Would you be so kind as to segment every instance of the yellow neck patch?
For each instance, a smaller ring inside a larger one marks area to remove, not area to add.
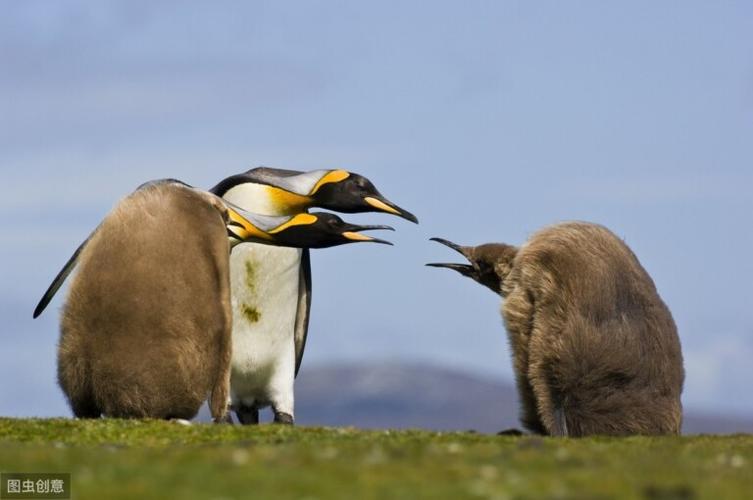
[[[275,234],[285,230],[290,227],[301,225],[309,225],[314,223],[318,220],[316,216],[309,214],[303,213],[295,216],[287,222],[269,231],[269,234]]]
[[[277,215],[290,215],[299,213],[304,211],[311,206],[311,199],[307,196],[300,195],[283,189],[271,186],[265,186],[269,197],[270,202],[273,206]]]
[[[324,175],[315,185],[312,189],[309,195],[313,195],[324,185],[330,183],[340,182],[350,176],[350,173],[344,170],[333,170]]]
[[[228,226],[231,231],[238,236],[241,240],[245,241],[251,238],[269,240],[273,239],[270,235],[255,226],[233,209],[228,208],[228,216],[230,220],[241,225],[232,225]]]

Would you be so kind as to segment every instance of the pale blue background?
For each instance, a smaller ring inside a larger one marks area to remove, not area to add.
[[[314,252],[314,310],[305,366],[344,360],[420,360],[510,379],[509,353],[498,313],[499,299],[484,288],[447,272],[423,267],[424,262],[456,258],[449,251],[426,240],[433,235],[471,244],[494,240],[519,243],[540,226],[568,218],[605,223],[630,244],[654,279],[678,322],[687,362],[686,407],[753,415],[751,282],[753,269],[753,2],[736,2],[404,2],[123,2],[33,1],[3,2],[0,20],[0,163],[3,191],[0,201],[0,317],[0,415],[56,415],[69,413],[54,378],[59,296],[40,319],[31,321],[32,307],[70,254],[115,202],[145,180],[170,176],[207,188],[225,176],[262,164],[293,169],[346,168],[368,175],[389,198],[419,215],[420,227],[382,215],[348,216],[352,220],[395,224],[394,247],[358,245]]]

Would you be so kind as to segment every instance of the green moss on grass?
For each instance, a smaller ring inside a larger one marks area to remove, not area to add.
[[[737,498],[746,498],[753,489],[753,436],[721,436],[560,439],[554,438],[493,436],[470,433],[440,433],[424,431],[368,431],[349,428],[316,428],[263,425],[254,427],[202,424],[187,427],[168,422],[143,420],[0,419],[0,468],[4,471],[71,472],[75,498],[369,498]]]

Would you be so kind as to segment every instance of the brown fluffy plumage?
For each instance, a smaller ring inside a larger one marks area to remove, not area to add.
[[[63,309],[58,357],[58,380],[76,416],[94,418],[104,415],[110,417],[192,418],[211,393],[210,410],[216,421],[225,417],[228,396],[232,314],[230,305],[228,241],[225,224],[227,210],[215,197],[176,183],[163,183],[142,188],[120,202],[95,231],[78,258],[79,266]]]
[[[468,258],[470,266],[438,265],[452,268],[490,288],[504,298],[501,311],[509,336],[522,411],[520,420],[528,430],[544,434],[579,436],[590,435],[679,434],[682,417],[681,396],[684,374],[680,343],[671,313],[659,296],[652,280],[631,250],[609,230],[594,223],[571,222],[548,227],[536,233],[521,248],[500,244],[489,244],[476,247],[459,247],[443,240]]]

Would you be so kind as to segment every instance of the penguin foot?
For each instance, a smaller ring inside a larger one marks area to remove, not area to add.
[[[217,419],[213,419],[213,423],[218,424],[233,424],[232,416],[231,415],[229,411],[225,413],[225,415]]]
[[[293,416],[287,413],[283,412],[274,412],[274,423],[288,425],[294,425],[294,420]]]
[[[259,414],[258,409],[251,407],[243,406],[239,406],[235,411],[237,417],[239,422],[243,425],[257,425],[259,422]]]

